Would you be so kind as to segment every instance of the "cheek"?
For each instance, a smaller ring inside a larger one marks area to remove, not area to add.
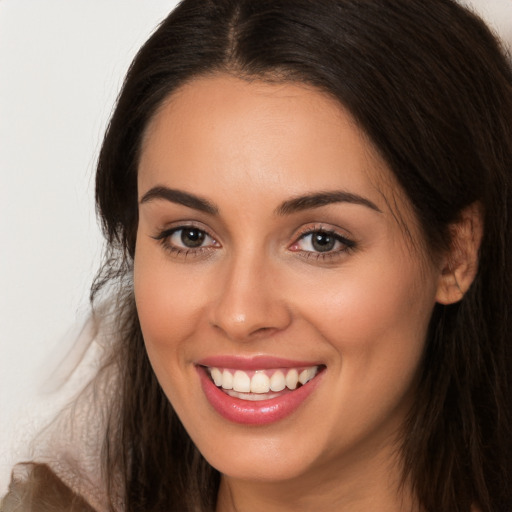
[[[350,389],[354,396],[364,397],[380,396],[379,390],[387,386],[387,395],[390,399],[406,391],[415,375],[423,352],[428,325],[435,302],[435,275],[426,276],[419,267],[418,262],[407,255],[397,258],[396,251],[393,258],[380,257],[378,261],[365,265],[364,273],[349,267],[333,274],[321,287],[315,287],[311,281],[302,294],[303,314],[329,344],[334,352],[334,364],[342,377],[340,389]]]
[[[413,262],[406,259],[389,265],[367,265],[365,272],[356,272],[351,269],[335,274],[312,294],[313,286],[303,287],[308,292],[303,292],[304,315],[331,347],[330,369],[334,376],[330,384],[331,395],[339,406],[332,405],[318,413],[338,445],[352,444],[377,428],[390,432],[386,425],[393,429],[398,428],[414,397],[414,385],[423,352],[428,324],[434,303],[435,291],[433,284],[429,284]]]
[[[202,294],[200,285],[202,280],[183,265],[171,264],[164,250],[153,247],[148,243],[144,242],[137,245],[134,262],[134,289],[138,313],[144,332],[156,338],[168,337],[172,333],[194,327],[191,321],[194,314],[199,314]],[[168,328],[172,325],[173,329]]]
[[[207,422],[206,409],[190,409],[190,403],[199,403],[198,390],[189,385],[197,378],[194,364],[190,364],[194,359],[190,351],[195,346],[193,339],[204,316],[205,288],[198,285],[208,283],[207,276],[198,277],[198,273],[185,271],[182,266],[169,264],[169,259],[163,251],[155,251],[154,247],[140,243],[137,247],[134,262],[134,288],[137,310],[147,352],[153,370],[164,392],[183,423],[193,428],[197,421],[201,425]]]
[[[140,324],[148,354],[159,379],[162,372],[166,372],[174,365],[179,364],[186,359],[186,353],[183,349],[196,328],[199,320],[202,316],[202,297],[200,288],[193,276],[188,277],[179,266],[170,265],[165,254],[141,243],[137,246],[134,263],[134,286],[135,298]]]
[[[422,271],[418,262],[409,255],[389,251],[391,256],[381,254],[373,261],[365,261],[364,269],[356,268],[357,263],[332,273],[328,280],[324,280],[321,286],[315,286],[312,281],[303,287],[303,300],[308,303],[311,319],[324,317],[323,324],[331,339],[335,332],[340,338],[349,340],[359,347],[367,344],[374,345],[384,334],[393,332],[396,338],[423,339],[435,300],[435,276]]]

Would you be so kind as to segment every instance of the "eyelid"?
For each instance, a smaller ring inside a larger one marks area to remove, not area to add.
[[[157,234],[151,237],[156,240],[164,238],[177,231],[181,229],[185,229],[190,228],[197,229],[203,232],[216,241],[216,238],[211,232],[209,228],[200,222],[195,221],[191,220],[184,220],[180,221],[177,221],[167,224],[163,227],[157,229]]]
[[[345,240],[355,243],[352,235],[346,230],[331,224],[323,223],[315,223],[311,224],[308,224],[301,227],[294,236],[295,241],[306,235],[317,232],[321,232],[325,233],[332,234]]]

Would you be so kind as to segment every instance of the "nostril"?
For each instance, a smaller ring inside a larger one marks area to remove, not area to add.
[[[271,336],[281,329],[274,327],[257,327],[252,329],[247,326],[242,324],[227,326],[219,325],[212,322],[212,326],[216,329],[221,331],[230,338],[236,339],[239,341],[248,341]]]
[[[253,335],[260,334],[258,333],[264,334],[268,334],[269,332],[277,330],[276,328],[270,327],[262,327],[257,329],[251,334]]]

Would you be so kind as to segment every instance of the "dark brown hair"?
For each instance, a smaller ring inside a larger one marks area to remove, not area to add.
[[[224,72],[240,77],[302,82],[312,85],[334,97],[349,110],[385,160],[410,201],[432,256],[450,247],[450,229],[464,208],[478,201],[486,214],[479,267],[474,283],[459,303],[449,306],[437,305],[431,319],[416,400],[404,428],[401,450],[404,482],[410,483],[421,505],[429,512],[468,512],[474,503],[484,512],[512,512],[512,366],[510,341],[512,329],[512,191],[512,71],[497,42],[482,20],[449,0],[184,0],[165,20],[138,53],[128,73],[102,147],[98,164],[96,188],[97,207],[109,245],[107,260],[93,287],[93,297],[109,282],[121,281],[123,293],[118,305],[120,331],[116,355],[122,379],[118,404],[113,408],[105,446],[106,473],[111,476],[112,510],[115,506],[114,489],[120,485],[126,511],[214,511],[219,475],[198,453],[159,386],[146,356],[130,283],[137,228],[137,167],[143,132],[164,99],[184,83],[204,74]]]

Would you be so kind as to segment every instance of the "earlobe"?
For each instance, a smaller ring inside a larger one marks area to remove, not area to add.
[[[480,203],[475,202],[463,210],[458,221],[452,225],[450,230],[452,238],[450,249],[443,260],[436,298],[437,303],[446,305],[456,303],[462,299],[474,280],[478,269],[479,250],[483,234],[483,211]]]

